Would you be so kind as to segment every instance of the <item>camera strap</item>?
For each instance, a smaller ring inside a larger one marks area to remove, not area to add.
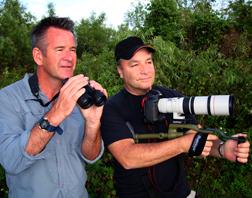
[[[151,181],[150,178],[149,172],[148,168],[139,168],[139,171],[141,178],[148,193],[151,198],[158,198],[158,196],[157,192],[154,187],[154,186]],[[133,127],[129,121],[126,121],[126,124],[130,130],[130,132],[132,133],[134,140],[135,138],[135,132]]]
[[[59,93],[59,92],[51,99],[53,100],[51,100],[45,104],[43,102],[39,97],[39,91],[38,78],[36,72],[29,78],[29,81],[28,79],[29,84],[32,94],[38,99],[28,99],[30,100],[37,101],[42,105],[40,106],[46,107],[53,101],[58,97]]]

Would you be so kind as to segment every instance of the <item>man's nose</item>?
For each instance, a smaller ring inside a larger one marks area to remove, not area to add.
[[[144,74],[148,73],[148,66],[145,64],[141,64],[141,73]]]
[[[69,50],[67,50],[64,57],[64,60],[71,61],[73,61],[75,55],[76,57],[76,54],[75,54]]]

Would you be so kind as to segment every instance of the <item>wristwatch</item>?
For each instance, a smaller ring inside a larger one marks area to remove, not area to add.
[[[218,151],[221,157],[224,158],[224,157],[221,152],[221,146],[226,142],[221,142],[218,148]]]
[[[60,127],[61,126],[56,127],[51,125],[50,124],[47,118],[44,118],[44,115],[39,121],[39,127],[40,129],[45,130],[49,132],[52,132],[57,131],[60,135],[64,132],[63,131]]]

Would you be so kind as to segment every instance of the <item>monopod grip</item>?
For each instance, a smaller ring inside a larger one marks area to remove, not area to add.
[[[246,141],[245,137],[241,136],[238,137],[239,141],[238,139],[238,144],[243,143]],[[237,160],[237,157],[236,159],[236,166],[240,166],[239,167],[243,164]]]

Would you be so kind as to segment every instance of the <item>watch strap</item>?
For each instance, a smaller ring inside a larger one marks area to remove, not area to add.
[[[47,119],[48,118],[44,118],[44,116],[39,120],[39,124],[43,119],[45,119],[47,120],[49,124],[49,126],[45,129],[43,130],[47,130],[49,132],[53,132],[57,131],[59,135],[62,135],[63,133],[63,131],[60,126],[55,127],[55,126],[50,125],[49,121]]]
[[[223,156],[221,150],[221,146],[226,142],[221,142],[218,148],[219,155],[223,158],[225,157]]]

